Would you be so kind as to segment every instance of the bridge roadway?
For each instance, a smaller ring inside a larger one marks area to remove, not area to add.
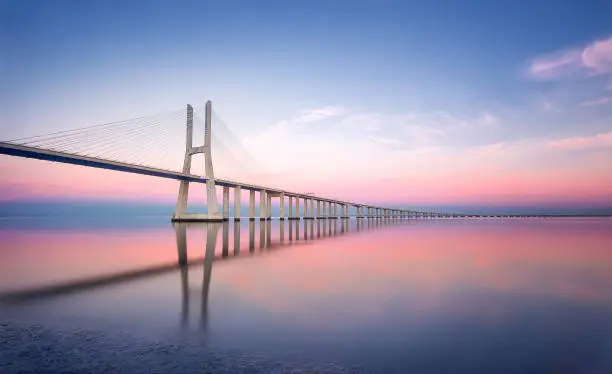
[[[206,183],[206,177],[190,174],[184,174],[180,172],[127,163],[88,156],[38,148],[0,141],[0,154],[83,166],[151,176],[200,183]],[[352,202],[344,201],[300,193],[224,179],[215,179],[215,184],[224,187],[239,188],[251,191],[264,191],[268,194],[313,200],[331,204],[338,204],[342,215],[342,207],[354,206],[362,209],[365,208],[373,211],[362,212],[357,216],[370,217],[400,216],[451,217],[526,217],[526,215],[479,215],[401,210],[374,206]],[[337,218],[328,211],[328,216],[320,218]],[[313,218],[315,212],[311,212],[311,217],[304,218]],[[349,215],[343,213],[343,218]],[[299,217],[299,212],[294,217]],[[325,212],[325,205],[323,211]]]

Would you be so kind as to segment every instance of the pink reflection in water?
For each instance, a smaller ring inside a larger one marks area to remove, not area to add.
[[[272,222],[269,228],[261,222],[219,225],[215,251],[217,257],[234,257],[238,242],[241,261],[215,261],[211,286],[270,312],[293,315],[320,323],[326,319],[320,314],[340,312],[365,319],[376,315],[400,298],[411,298],[400,306],[410,313],[424,313],[443,309],[459,311],[470,306],[456,301],[456,296],[467,290],[480,292],[542,296],[610,304],[612,297],[612,219],[551,219],[547,220],[447,221],[414,221],[357,232],[354,220],[349,234],[320,240],[303,241],[306,226],[308,236],[329,235],[330,225],[300,221],[298,241],[295,223],[284,222],[282,246],[279,222]],[[47,230],[1,230],[0,290],[6,291],[72,281],[164,264],[176,264],[178,255],[175,231],[170,224],[159,228],[143,229],[51,231]],[[202,259],[206,248],[206,224],[187,226],[187,255],[189,259]],[[499,312],[491,302],[487,311],[493,316]],[[285,250],[271,252],[269,247],[279,247]],[[269,230],[271,246],[266,243]],[[337,221],[336,233],[342,229]]]
[[[500,221],[424,222],[385,228],[326,241],[315,241],[309,246],[299,247],[264,258],[254,258],[243,266],[224,265],[215,268],[214,281],[219,287],[230,288],[237,296],[272,312],[299,316],[302,321],[310,319],[319,324],[325,322],[324,313],[342,310],[348,317],[372,317],[395,302],[398,297],[411,298],[401,306],[411,313],[427,313],[433,310],[460,311],[473,307],[455,299],[464,291],[525,296],[530,295],[612,305],[612,220],[533,220],[528,221]],[[495,315],[499,311],[492,302],[489,309],[481,312]]]

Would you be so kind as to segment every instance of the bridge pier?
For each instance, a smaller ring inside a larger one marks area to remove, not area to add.
[[[182,172],[183,176],[190,175],[192,155],[203,153],[205,158],[205,168],[207,199],[207,213],[203,214],[190,214],[186,213],[188,201],[189,180],[185,179],[181,179],[175,212],[172,217],[172,221],[205,221],[216,222],[223,221],[224,217],[219,211],[217,200],[211,150],[211,131],[212,103],[207,101],[205,107],[205,127],[204,146],[193,147],[193,107],[187,104],[186,119],[186,143],[184,162]]]
[[[315,200],[314,199],[310,199],[310,203],[311,205],[310,210],[311,216],[311,220],[314,220],[316,218],[315,215],[314,204]]]
[[[304,198],[303,211],[303,219],[306,220],[308,219],[308,202],[306,198]]]
[[[266,203],[267,201],[266,208],[266,220],[271,220],[271,214],[272,198],[272,194],[269,192],[267,192],[266,196],[267,198]]]
[[[234,189],[234,221],[240,221],[240,209],[241,191],[241,187],[237,185]]]
[[[225,221],[229,220],[229,187],[224,185],[223,190],[223,220]]]
[[[279,219],[282,220],[284,220],[284,204],[285,196],[283,191],[280,196],[280,204],[279,202],[280,208]]]
[[[348,204],[342,204],[340,205],[341,213],[341,218],[344,219],[348,219],[349,217],[349,208]]]
[[[266,194],[265,190],[260,190],[259,196],[260,206],[260,221],[264,221],[265,220],[266,210],[265,201],[266,203]]]
[[[250,191],[249,208],[249,219],[250,221],[254,221],[255,219],[255,191],[253,190]]]

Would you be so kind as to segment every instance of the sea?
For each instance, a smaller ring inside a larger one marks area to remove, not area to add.
[[[171,223],[168,215],[150,215],[97,219],[94,214],[62,217],[0,217],[0,373],[499,373],[563,373],[612,374],[612,219],[607,217],[346,219],[251,221],[247,218],[219,223]]]

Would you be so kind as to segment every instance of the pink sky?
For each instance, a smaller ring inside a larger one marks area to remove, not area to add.
[[[438,160],[431,158],[431,170],[411,169],[410,164],[405,165],[405,171],[394,178],[379,177],[368,180],[357,174],[347,174],[332,178],[323,169],[320,177],[314,172],[306,175],[281,173],[270,179],[273,185],[282,186],[286,189],[298,192],[314,191],[323,196],[335,197],[358,202],[415,204],[489,204],[493,205],[582,202],[588,203],[612,201],[612,173],[608,165],[611,155],[608,150],[582,153],[570,158],[564,167],[553,167],[559,163],[549,161],[544,166],[534,163],[533,167],[511,168],[512,160],[502,159],[507,154],[498,150],[490,151],[485,159],[490,161],[476,165],[469,159],[454,158],[454,168],[437,170],[447,159]],[[4,156],[0,157],[1,189],[0,200],[131,200],[174,203],[178,188],[178,181],[99,169]],[[193,184],[190,197],[192,202],[204,201],[203,185]],[[574,150],[563,150],[560,155],[550,156],[561,157]]]

